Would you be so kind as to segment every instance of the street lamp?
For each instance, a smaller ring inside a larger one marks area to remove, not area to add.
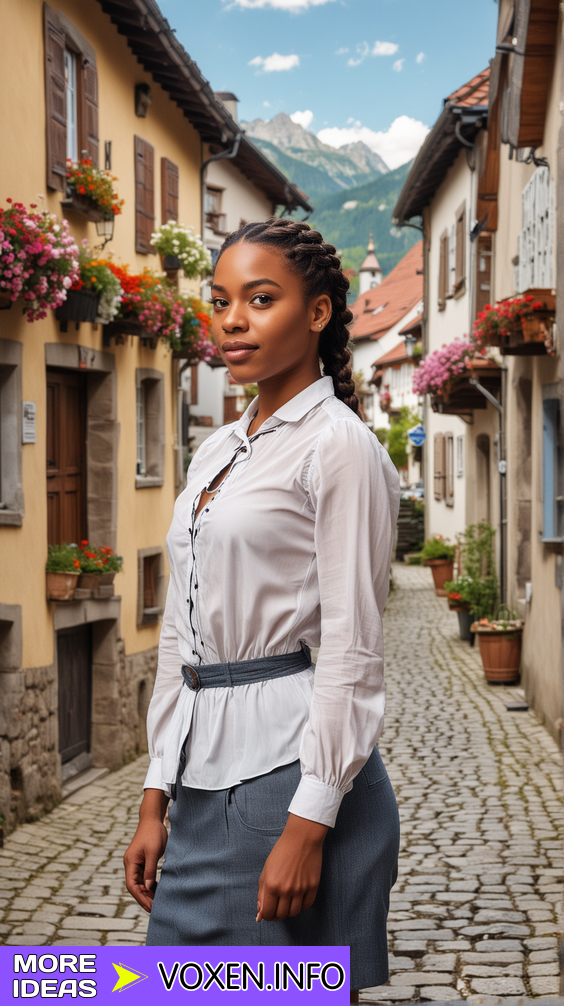
[[[105,217],[100,221],[96,222],[97,235],[106,239],[99,245],[95,247],[102,249],[106,246],[106,244],[112,240],[114,232],[114,226],[115,218],[113,213],[111,216]]]
[[[418,341],[417,337],[413,334],[409,334],[405,336],[405,346],[407,355],[409,358],[413,358],[414,350],[415,346]]]

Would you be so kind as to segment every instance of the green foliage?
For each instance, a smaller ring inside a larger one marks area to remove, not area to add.
[[[87,540],[83,540],[80,544],[80,548],[76,550],[82,573],[92,573],[99,574],[111,572],[118,572],[122,569],[123,560],[121,556],[116,555],[110,547],[96,546],[91,545]]]
[[[467,578],[470,582],[466,594],[474,619],[492,618],[496,610],[498,602],[498,582],[495,568],[494,549],[493,544],[496,531],[486,521],[481,521],[468,527],[461,539],[462,557],[462,565]]]
[[[379,428],[372,430],[382,445],[387,448],[388,444],[389,430],[388,426],[387,427]]]
[[[442,536],[435,536],[425,542],[421,554],[422,560],[431,559],[443,559],[452,560],[454,557],[455,547],[448,543],[448,539],[443,539]]]
[[[406,407],[402,407],[400,411],[400,416],[396,418],[392,416],[390,428],[388,432],[388,439],[387,448],[391,459],[398,470],[406,466],[408,461],[407,454],[408,438],[407,431],[419,422],[419,415]]]
[[[414,554],[409,556],[407,565],[422,565],[422,557],[421,553],[417,553],[419,554]]]
[[[52,544],[48,546],[48,557],[46,567],[46,572],[78,572],[80,569],[77,546],[65,544],[60,545]]]

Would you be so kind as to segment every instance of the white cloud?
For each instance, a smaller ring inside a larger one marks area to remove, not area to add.
[[[417,56],[415,61],[419,65],[423,63],[426,59],[427,58],[425,53],[424,52],[420,52]]]
[[[317,135],[322,142],[337,148],[349,143],[362,141],[372,150],[380,155],[389,167],[393,169],[412,159],[417,153],[429,131],[428,125],[403,114],[394,120],[387,131],[375,131],[359,124],[342,128],[332,127],[320,130]]]
[[[356,46],[357,58],[353,57],[350,57],[347,62],[347,65],[352,66],[357,66],[361,64],[369,53],[370,49],[368,43],[364,42]]]
[[[272,107],[271,106],[269,101],[265,100],[264,102],[263,100],[263,107],[270,108],[268,107]]]
[[[308,7],[324,5],[324,4],[335,0],[221,0],[227,7],[236,7],[248,9],[271,8],[283,10],[298,13],[305,11]]]
[[[405,60],[406,59],[402,58],[397,60],[393,63],[393,70],[397,72],[401,72],[403,68],[403,64]]]
[[[372,50],[372,55],[377,56],[392,56],[397,52],[399,47],[398,44],[392,43],[390,42],[376,41]]]
[[[345,54],[349,52],[349,48],[347,47],[342,47],[335,51],[336,56],[337,55],[341,55]]]
[[[302,126],[303,128],[307,130],[312,121],[314,117],[312,110],[306,110],[304,111],[297,111],[291,114],[290,115],[290,119],[295,123]]]
[[[288,55],[282,55],[274,52],[273,54],[265,58],[258,56],[249,61],[249,66],[258,66],[264,73],[273,72],[288,71],[300,65],[300,61],[299,56],[294,54]]]

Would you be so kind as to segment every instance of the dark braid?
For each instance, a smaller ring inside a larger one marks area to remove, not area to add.
[[[311,229],[308,224],[285,218],[272,218],[264,222],[247,224],[231,234],[223,244],[218,258],[231,246],[242,241],[267,245],[280,250],[303,279],[306,300],[325,293],[331,298],[332,316],[320,337],[319,353],[323,366],[324,374],[332,377],[336,396],[357,414],[361,413],[352,375],[348,326],[352,320],[353,316],[347,305],[348,278],[344,275],[334,246],[325,242],[319,232]]]

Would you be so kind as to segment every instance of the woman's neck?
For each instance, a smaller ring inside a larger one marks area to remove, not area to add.
[[[256,432],[268,418],[289,401],[312,384],[322,377],[318,367],[315,369],[302,370],[298,373],[290,375],[277,375],[264,381],[258,382],[258,409],[248,428],[248,436]]]

